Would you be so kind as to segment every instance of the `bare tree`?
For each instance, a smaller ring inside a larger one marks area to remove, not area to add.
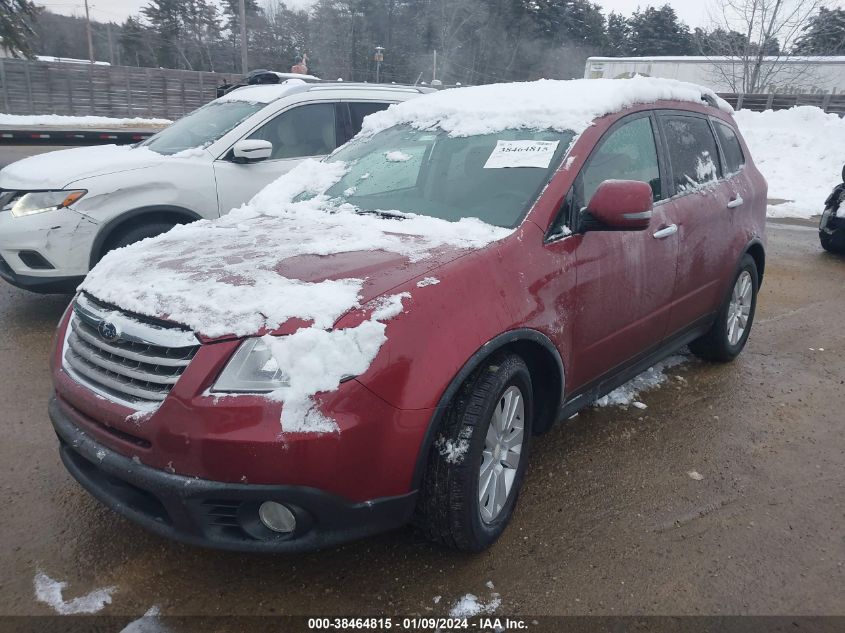
[[[768,87],[790,84],[799,79],[807,79],[812,72],[811,65],[792,53],[797,39],[816,13],[825,4],[825,0],[715,0],[709,12],[712,29],[707,35],[703,53],[711,60],[714,77],[726,82],[734,92],[752,93],[764,91]]]

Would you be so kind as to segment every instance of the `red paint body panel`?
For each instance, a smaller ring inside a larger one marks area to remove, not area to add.
[[[53,361],[54,384],[62,407],[80,428],[108,447],[160,470],[222,482],[293,484],[318,488],[357,502],[410,492],[413,475],[434,410],[455,376],[476,352],[499,334],[523,327],[541,332],[555,345],[565,368],[565,393],[570,393],[718,308],[747,244],[764,239],[766,185],[743,142],[747,163],[745,169],[707,194],[690,194],[656,204],[648,230],[628,232],[595,231],[546,242],[546,233],[588,155],[608,128],[622,116],[644,110],[675,108],[716,116],[735,128],[731,117],[709,106],[669,102],[631,108],[599,119],[576,140],[567,159],[513,235],[478,251],[443,250],[420,263],[382,252],[295,258],[284,263],[284,275],[311,281],[352,276],[366,278],[362,302],[386,293],[410,292],[405,312],[387,322],[387,341],[365,373],[318,398],[322,411],[338,421],[339,434],[282,434],[279,420],[282,404],[259,396],[241,395],[216,398],[206,393],[240,341],[206,341],[163,404],[152,416],[137,423],[126,419],[132,411],[95,395],[61,370],[61,355],[68,314],[60,326]],[[651,233],[674,222],[680,229],[675,239],[656,240]],[[335,327],[350,327],[362,319],[360,311],[343,316]],[[726,204],[733,195],[742,195],[744,206],[729,211]],[[423,276],[436,276],[440,284],[416,287]],[[291,321],[276,333],[290,333],[303,323]]]

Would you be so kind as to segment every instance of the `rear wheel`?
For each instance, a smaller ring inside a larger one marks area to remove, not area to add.
[[[466,380],[447,409],[430,452],[421,490],[415,523],[431,539],[459,550],[480,551],[490,546],[504,530],[512,515],[525,473],[529,441],[531,436],[533,409],[531,378],[527,366],[519,356],[505,352],[492,358]]]
[[[736,358],[745,346],[752,326],[755,312],[759,281],[756,263],[750,255],[746,254],[743,258],[740,267],[730,291],[720,310],[715,322],[708,333],[692,342],[689,347],[694,354],[707,360],[722,362],[727,362]]]

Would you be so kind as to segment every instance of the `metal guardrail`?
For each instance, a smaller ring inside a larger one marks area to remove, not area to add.
[[[43,127],[27,128],[0,127],[0,145],[6,144],[19,145],[38,144],[57,145],[69,145],[120,144],[127,144],[139,142],[156,133],[156,129],[137,130],[133,129],[120,130],[108,129],[48,129]]]
[[[787,94],[765,93],[719,93],[720,97],[724,99],[733,106],[735,110],[746,109],[755,111],[774,110],[781,110],[804,105],[819,107],[826,112],[838,114],[840,117],[845,116],[845,94]]]

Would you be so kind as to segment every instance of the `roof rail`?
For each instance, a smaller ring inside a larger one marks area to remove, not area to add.
[[[702,93],[701,98],[704,102],[713,107],[717,107],[718,109],[718,104],[716,100],[713,95],[706,93]]]

